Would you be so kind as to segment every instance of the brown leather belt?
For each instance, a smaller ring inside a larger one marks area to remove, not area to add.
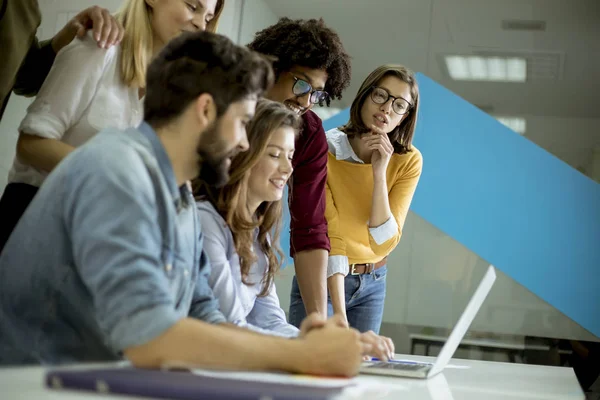
[[[385,265],[386,265],[387,261],[387,257],[376,263],[356,264],[350,264],[350,268],[349,275],[358,275],[370,273],[380,268]]]

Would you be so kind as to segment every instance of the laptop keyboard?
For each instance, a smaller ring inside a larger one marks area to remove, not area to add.
[[[421,369],[429,366],[429,364],[410,363],[390,362],[379,362],[369,366],[370,368],[387,369],[398,370],[413,371]]]

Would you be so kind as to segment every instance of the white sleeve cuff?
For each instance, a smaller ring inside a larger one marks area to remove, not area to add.
[[[386,222],[378,226],[373,228],[369,228],[369,231],[372,237],[377,244],[377,245],[381,245],[392,238],[397,234],[398,230],[398,226],[394,217],[390,217]]]
[[[328,260],[327,273],[328,278],[334,274],[339,273],[345,276],[349,273],[349,262],[347,256],[337,255],[329,256]]]
[[[62,122],[55,116],[50,113],[47,105],[38,103],[42,103],[46,100],[41,99],[35,102],[28,109],[28,111],[25,117],[21,122],[18,129],[19,132],[23,132],[27,134],[37,136],[42,138],[60,140],[66,131],[66,128]]]

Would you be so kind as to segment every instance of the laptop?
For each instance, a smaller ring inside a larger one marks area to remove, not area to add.
[[[455,326],[434,363],[399,360],[391,360],[387,362],[381,361],[372,361],[364,362],[360,369],[360,374],[367,374],[406,377],[421,378],[430,378],[442,371],[451,359],[472,322],[490,291],[496,279],[496,275],[494,267],[490,265],[486,273]]]

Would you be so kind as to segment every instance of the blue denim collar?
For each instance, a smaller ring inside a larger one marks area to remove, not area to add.
[[[155,130],[146,122],[142,122],[139,126],[138,129],[149,141],[152,147],[162,173],[167,183],[169,190],[173,197],[175,204],[180,205],[181,193],[176,181],[172,165],[163,145],[159,139]]]

